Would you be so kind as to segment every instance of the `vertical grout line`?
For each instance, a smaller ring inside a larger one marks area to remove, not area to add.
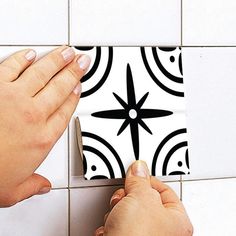
[[[70,218],[70,205],[71,207],[70,200],[70,137],[69,124],[67,128],[68,130],[68,156],[67,154],[68,160],[68,184],[67,182],[68,186],[68,236],[70,236],[70,223],[71,225]]]
[[[71,228],[71,204],[70,199],[71,201],[70,184],[70,133],[69,124],[67,128],[68,130],[68,236],[70,236]],[[70,0],[68,0],[68,14],[67,12],[68,16],[68,46],[70,46]]]
[[[181,16],[181,24],[180,28],[181,32],[181,48],[183,45],[183,0],[181,0],[181,7],[180,12],[181,14],[180,18]]]
[[[180,175],[180,199],[182,202],[183,198],[183,187],[182,189],[183,186],[182,175]]]
[[[71,19],[70,14],[70,0],[68,0],[68,46],[70,46],[70,17]]]

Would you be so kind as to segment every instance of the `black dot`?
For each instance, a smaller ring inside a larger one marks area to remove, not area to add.
[[[172,63],[175,61],[175,57],[173,56],[172,57],[171,55],[170,60]]]
[[[97,169],[95,165],[94,165],[92,166],[91,167],[92,171],[96,171],[96,169]]]
[[[179,161],[178,164],[179,168],[180,167],[183,165],[181,161]]]

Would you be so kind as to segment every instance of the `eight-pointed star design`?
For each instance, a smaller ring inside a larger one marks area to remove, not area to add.
[[[174,113],[166,110],[152,109],[142,109],[142,107],[147,98],[149,94],[148,91],[136,104],[136,99],[134,86],[132,74],[131,69],[129,64],[127,64],[127,103],[119,96],[115,93],[112,93],[123,108],[124,109],[101,111],[93,113],[92,116],[100,118],[115,119],[124,119],[124,121],[118,132],[117,137],[125,130],[128,125],[130,125],[131,139],[132,139],[133,149],[136,160],[140,159],[139,158],[139,125],[144,129],[150,134],[153,134],[149,128],[142,119],[154,118],[172,115]]]

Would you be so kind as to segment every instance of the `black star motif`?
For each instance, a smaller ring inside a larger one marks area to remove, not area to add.
[[[118,137],[125,129],[130,124],[130,130],[134,153],[136,160],[140,159],[139,158],[139,125],[144,129],[150,134],[152,135],[152,133],[148,126],[144,123],[143,119],[154,118],[172,115],[174,113],[166,110],[152,109],[141,109],[148,96],[150,92],[147,92],[136,104],[136,99],[134,86],[132,74],[131,69],[129,63],[127,66],[127,98],[128,102],[127,103],[120,97],[116,93],[112,93],[123,108],[124,109],[101,111],[93,113],[92,116],[100,118],[117,119],[125,119],[117,134]]]

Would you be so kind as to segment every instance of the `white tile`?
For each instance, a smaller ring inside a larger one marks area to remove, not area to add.
[[[132,0],[127,1],[125,0],[116,1],[104,0],[98,1],[94,0],[71,0],[71,44],[76,45],[180,45],[180,0],[138,0],[140,1]]]
[[[110,199],[112,195],[115,190],[121,188],[120,186],[111,186],[109,187],[82,188],[77,189],[73,189],[70,191],[71,197],[71,207],[70,211],[71,215],[71,236],[82,235],[93,235],[95,230],[100,226],[102,226],[104,222],[103,220],[105,215],[109,209],[109,205]],[[176,192],[179,196],[180,183],[168,183]]]
[[[11,45],[22,45],[42,44],[47,45],[68,44],[68,0],[49,0],[51,1],[43,0],[39,1],[35,0],[20,0],[22,1],[14,0],[10,1],[6,0],[1,0],[0,3],[0,44]]]
[[[9,236],[22,236],[20,235],[29,236],[50,236],[54,235],[63,236],[68,236],[68,194],[67,190],[52,190],[49,194],[35,196],[20,203],[10,208],[4,208],[0,209],[0,220],[1,224],[0,231],[0,235]]]
[[[52,151],[51,151],[46,159],[36,172],[43,175],[51,181],[53,187],[64,187],[68,186],[68,134],[67,129],[62,136],[55,145]],[[1,46],[0,49],[0,62],[5,58],[15,52],[19,50],[22,50],[26,48],[31,48],[35,50],[37,52],[38,58],[42,57],[44,55],[54,49],[56,48],[54,47],[40,47],[20,46]]]
[[[226,236],[236,235],[235,218],[236,220],[236,179],[223,180],[196,181],[186,182],[183,183],[183,202],[186,208],[193,225],[194,229],[194,236],[207,236],[212,235],[217,236],[228,235]]]
[[[187,109],[187,125],[189,141],[190,170],[191,175],[182,178],[207,178],[232,176],[236,176],[236,151],[235,147],[236,133],[236,104],[235,88],[236,84],[235,76],[236,70],[235,66],[236,48],[183,48],[183,66],[185,77]]]
[[[36,173],[40,174],[49,179],[52,184],[52,187],[67,187],[68,185],[68,134],[66,130],[65,132],[61,138],[59,139],[42,164],[36,171]]]
[[[236,45],[236,31],[235,27],[236,21],[236,17],[235,13],[236,9],[236,1],[230,0],[223,2],[220,0],[183,0],[183,45]]]

